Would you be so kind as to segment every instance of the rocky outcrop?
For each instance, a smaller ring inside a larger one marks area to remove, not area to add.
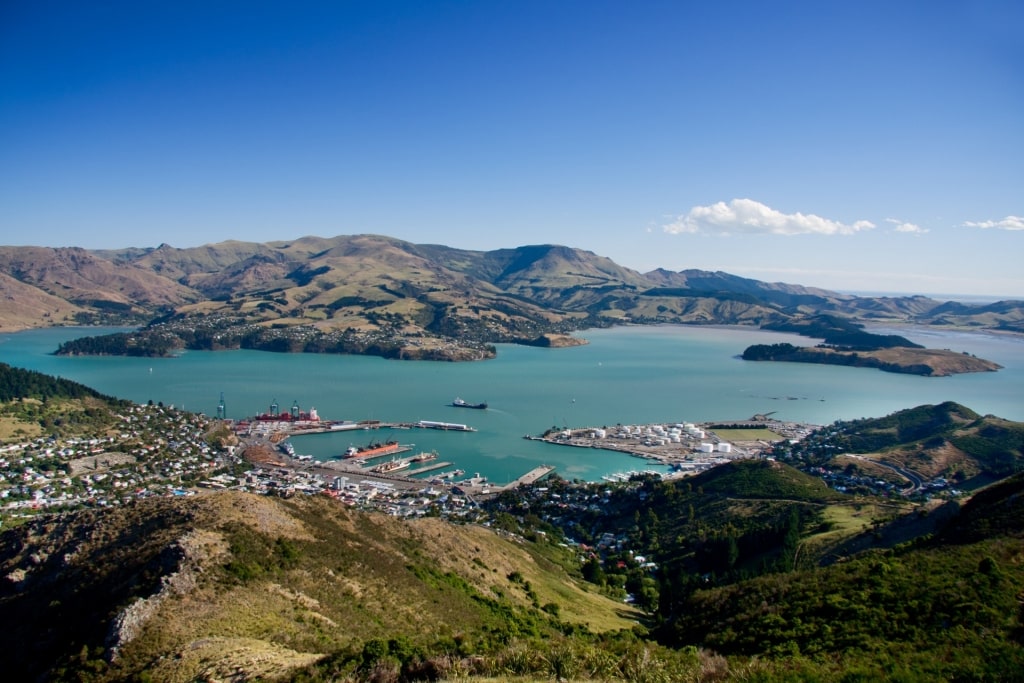
[[[227,547],[222,537],[215,532],[195,530],[168,547],[163,555],[170,566],[160,580],[161,584],[157,592],[145,598],[138,598],[116,616],[112,623],[107,640],[110,651],[110,660],[116,660],[120,649],[139,635],[164,602],[173,596],[183,596],[195,590],[205,565],[228,554]]]

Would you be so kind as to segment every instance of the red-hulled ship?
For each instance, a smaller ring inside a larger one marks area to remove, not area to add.
[[[384,443],[376,442],[372,443],[364,447],[357,447],[353,446],[348,449],[343,456],[345,458],[377,457],[399,452],[403,449],[397,441],[390,440]]]

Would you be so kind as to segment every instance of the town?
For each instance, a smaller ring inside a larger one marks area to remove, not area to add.
[[[474,517],[481,501],[522,484],[534,484],[555,470],[544,465],[503,487],[435,461],[415,471],[447,470],[419,478],[389,470],[388,462],[371,468],[357,458],[319,463],[288,448],[287,435],[350,426],[321,420],[274,420],[228,421],[157,404],[128,404],[116,414],[116,423],[88,436],[37,436],[0,445],[0,519],[89,506],[113,506],[152,496],[182,496],[227,489],[287,497],[299,494],[325,494],[345,505],[408,517],[432,515],[465,519]],[[625,452],[672,468],[666,473],[637,471],[604,478],[608,483],[623,482],[635,476],[684,477],[737,458],[779,457],[824,480],[834,489],[873,495],[914,497],[959,494],[944,479],[927,481],[907,471],[887,480],[822,466],[821,460],[802,462],[810,444],[818,451],[828,448],[828,432],[805,425],[777,422],[757,415],[753,420],[724,424],[624,425],[555,430],[530,438],[570,447],[599,448]],[[405,469],[415,460],[433,459],[437,455],[424,454],[391,461],[390,469]],[[459,428],[446,422],[412,425],[427,428]]]
[[[279,448],[270,459],[266,455],[274,430],[258,432],[250,439],[240,440],[224,421],[159,405],[129,405],[117,415],[118,424],[101,435],[65,437],[41,436],[0,446],[0,514],[6,517],[27,516],[46,511],[60,511],[85,506],[113,506],[152,496],[189,496],[208,490],[230,489],[286,497],[298,494],[327,494],[348,505],[380,510],[394,515],[459,514],[473,507],[472,498],[449,480],[439,486],[426,481],[405,480],[353,469],[330,470],[331,462],[318,467],[303,456],[290,456]]]

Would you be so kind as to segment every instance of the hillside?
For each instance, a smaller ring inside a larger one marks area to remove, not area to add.
[[[990,416],[980,416],[964,406],[951,402],[936,405],[926,405],[897,412],[885,417],[837,423],[829,439],[836,454],[857,454],[856,462],[871,461],[906,469],[926,480],[941,477],[954,481],[959,486],[971,488],[1011,475],[1024,469],[1024,424]]]
[[[1024,588],[1024,578],[1018,561],[1019,539],[995,539],[968,545],[934,545],[865,556],[828,568],[764,576],[725,587],[695,591],[679,602],[676,619],[667,630],[677,645],[704,647],[733,656],[784,658],[792,661],[789,680],[906,680],[1018,680],[1024,663],[1019,602],[1014,594]],[[828,662],[842,661],[841,672],[828,672]]]
[[[795,679],[838,676],[826,673],[829,662],[843,660],[842,675],[856,680],[1016,680],[1024,663],[1024,647],[1019,592],[1024,586],[1024,573],[1018,560],[1024,527],[1021,474],[976,493],[958,512],[946,514],[935,536],[922,527],[916,540],[912,538],[890,550],[862,552],[832,566],[769,574],[721,585],[677,584],[662,601],[667,621],[661,635],[677,646],[703,646],[728,655],[790,659]],[[875,536],[885,534],[887,525],[875,525]]]
[[[861,528],[877,537],[925,508],[833,491],[819,479],[776,460],[736,461],[679,482],[642,477],[624,484],[581,484],[555,479],[504,493],[486,506],[486,524],[456,524],[437,518],[403,519],[348,508],[325,496],[282,498],[230,491],[137,500],[120,506],[36,516],[0,534],[0,619],[14,625],[0,661],[11,680],[212,680],[391,681],[438,680],[765,681],[802,680],[1006,680],[1024,664],[1018,596],[1024,591],[1024,568],[1019,561],[1022,521],[1021,474],[983,490],[946,517],[938,533],[923,529],[888,551],[870,550],[825,563],[818,541],[833,534],[849,539]],[[888,426],[899,436],[920,438],[972,420],[970,410],[950,405],[938,411],[925,407],[889,417]],[[622,602],[623,590],[635,597],[636,608]]]
[[[447,642],[451,648],[493,649],[486,639],[499,643],[520,635],[555,635],[574,624],[598,631],[630,627],[636,615],[608,599],[584,590],[561,567],[531,553],[528,547],[479,526],[457,526],[433,519],[405,522],[377,514],[350,512],[327,497],[300,497],[290,501],[224,491],[185,499],[150,499],[133,506],[75,513],[30,522],[0,535],[0,613],[6,623],[17,623],[2,656],[5,673],[14,680],[69,676],[72,670],[94,670],[97,680],[127,680],[146,672],[152,680],[186,681],[233,675],[244,670],[246,678],[273,677],[349,650],[360,653],[366,643],[400,639],[409,649]]]
[[[324,238],[312,236],[265,244],[231,241],[180,250],[164,243],[156,248],[89,251],[75,248],[0,247],[0,286],[12,294],[0,302],[0,330],[71,324],[150,324],[125,343],[90,342],[87,350],[70,348],[69,353],[125,353],[127,348],[140,355],[163,355],[184,348],[251,348],[282,351],[366,353],[397,358],[477,359],[493,356],[495,342],[528,342],[544,336],[621,323],[738,324],[775,327],[791,325],[822,313],[847,321],[926,324],[1024,331],[1024,304],[1016,302],[971,306],[916,297],[863,298],[785,283],[769,283],[699,270],[636,272],[592,252],[558,245],[530,245],[481,253],[439,245],[418,245],[374,234]]]
[[[853,350],[842,348],[810,347],[800,347],[783,343],[770,345],[754,345],[745,349],[741,357],[745,360],[808,363],[879,369],[883,371],[937,377],[976,372],[993,372],[1002,368],[999,364],[963,353],[948,350],[899,347],[891,348],[873,348]]]

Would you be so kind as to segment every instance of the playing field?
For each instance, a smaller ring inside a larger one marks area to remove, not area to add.
[[[752,429],[716,429],[712,432],[722,440],[728,442],[737,442],[766,441],[771,442],[784,440],[785,437],[767,428],[756,428]]]

